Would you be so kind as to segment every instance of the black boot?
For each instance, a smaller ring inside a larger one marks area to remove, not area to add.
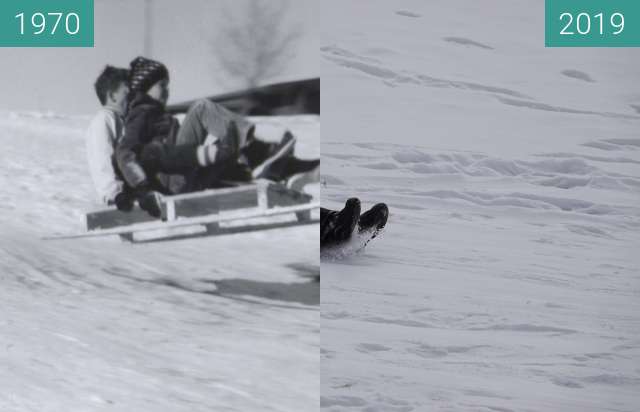
[[[385,227],[388,217],[389,212],[387,206],[383,203],[379,203],[372,207],[372,208],[361,215],[358,221],[358,231],[361,232],[368,230],[374,230],[373,237],[375,237],[380,230]]]
[[[346,203],[344,208],[340,211],[334,211],[322,208],[321,211],[320,234],[320,239],[321,247],[334,245],[345,241],[349,239],[354,231],[360,215],[360,201],[356,198],[350,198]]]
[[[347,200],[344,208],[338,213],[337,224],[335,232],[339,239],[345,240],[351,237],[360,216],[361,206],[359,199],[355,198],[351,198]]]
[[[252,169],[253,169],[259,165],[273,153],[278,143],[270,143],[259,140],[253,137],[241,151],[242,155],[246,160],[247,165]]]
[[[280,159],[271,166],[268,173],[263,176],[265,178],[277,182],[284,181],[296,175],[309,172],[319,167],[320,163],[320,159],[314,159],[308,160],[300,159],[292,155]]]
[[[253,168],[253,178],[265,178],[272,173],[271,170],[276,164],[280,160],[293,154],[296,141],[296,139],[290,131],[286,131],[279,143],[271,148],[269,156],[266,158],[259,164]]]
[[[135,189],[136,198],[141,209],[145,211],[150,215],[155,218],[161,218],[162,214],[162,199],[161,194],[151,189],[148,184],[143,184]]]

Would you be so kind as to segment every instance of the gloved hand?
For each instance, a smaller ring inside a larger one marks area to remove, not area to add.
[[[118,210],[125,212],[128,212],[132,210],[134,203],[133,197],[129,194],[125,192],[120,192],[114,197],[114,202]]]
[[[147,184],[143,184],[135,188],[136,198],[139,206],[153,217],[158,218],[162,217],[162,198],[161,194],[157,192],[152,190]]]

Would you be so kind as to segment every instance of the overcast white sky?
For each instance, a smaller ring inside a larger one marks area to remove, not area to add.
[[[106,63],[124,67],[135,57],[144,51],[144,0],[95,0],[95,48],[0,48],[0,110],[35,110],[74,114],[88,114],[100,107],[92,87],[96,77]],[[222,83],[214,73],[218,68],[213,56],[216,48],[226,46],[215,42],[215,34],[221,23],[220,19],[222,7],[243,9],[246,5],[244,0],[153,0],[153,43],[152,57],[166,63],[171,73],[171,103],[237,89],[240,85],[229,82]],[[299,79],[319,76],[318,47],[319,17],[318,2],[314,0],[289,0],[288,24],[302,28],[302,35],[297,44],[296,55],[282,74],[271,81]]]

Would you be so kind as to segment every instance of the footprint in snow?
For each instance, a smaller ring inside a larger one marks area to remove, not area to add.
[[[404,10],[397,10],[395,13],[398,15],[405,17],[418,18],[422,17],[421,15],[410,11]]]
[[[471,46],[489,50],[493,50],[494,48],[488,45],[475,41],[471,39],[460,37],[444,37],[443,40],[447,42],[453,43],[466,46]]]
[[[567,77],[591,83],[595,83],[595,80],[588,74],[584,72],[578,70],[568,69],[569,70],[564,70],[560,73]]]

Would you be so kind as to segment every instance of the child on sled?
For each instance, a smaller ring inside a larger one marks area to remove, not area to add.
[[[155,61],[139,57],[131,62],[128,78],[129,97],[123,135],[116,143],[114,155],[117,173],[123,180],[123,201],[113,201],[122,210],[130,210],[135,199],[141,207],[153,216],[159,216],[161,195],[181,193],[225,185],[229,181],[240,182],[262,177],[274,180],[283,180],[294,174],[318,168],[319,160],[302,161],[293,156],[295,137],[289,132],[285,132],[280,143],[266,143],[256,138],[254,125],[245,118],[229,111],[220,105],[207,100],[200,100],[191,107],[181,125],[165,108],[168,97],[169,73],[164,65]]]

